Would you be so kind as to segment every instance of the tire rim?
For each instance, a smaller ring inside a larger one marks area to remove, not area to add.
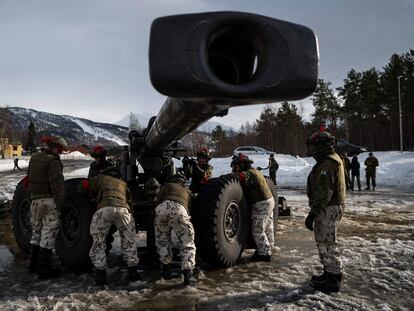
[[[26,199],[21,202],[19,210],[20,210],[19,224],[25,233],[27,233],[31,231],[30,211],[30,207],[31,203],[30,200]]]
[[[224,234],[226,238],[229,243],[233,243],[238,235],[240,230],[240,220],[241,218],[239,206],[237,202],[235,201],[231,201],[227,206],[225,211],[224,220],[223,227],[224,225]]]
[[[68,244],[73,244],[77,242],[80,236],[81,230],[80,220],[80,216],[76,208],[72,205],[67,205],[64,210],[62,216],[61,229],[63,240]]]

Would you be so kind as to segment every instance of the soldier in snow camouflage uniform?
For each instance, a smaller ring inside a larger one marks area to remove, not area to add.
[[[324,273],[319,276],[313,276],[311,280],[311,286],[318,290],[330,292],[336,292],[340,290],[342,278],[342,263],[340,258],[336,241],[337,232],[337,228],[343,213],[346,194],[346,187],[344,167],[343,162],[333,149],[335,138],[327,132],[316,132],[307,139],[307,153],[315,158],[316,163],[308,177],[307,186],[307,193],[309,200],[309,205],[311,209],[306,219],[305,224],[308,229],[314,231],[316,244],[318,248],[320,260],[324,267]]]
[[[135,239],[136,235],[135,221],[130,209],[131,195],[125,182],[120,179],[120,175],[116,168],[112,167],[102,170],[100,175],[83,181],[82,186],[83,191],[88,191],[92,194],[96,194],[98,199],[97,206],[97,210],[92,219],[90,227],[90,233],[93,239],[93,243],[89,254],[92,262],[95,268],[95,283],[100,286],[106,284],[106,238],[111,227],[115,225],[118,230],[121,240],[121,249],[124,261],[128,267],[129,279],[132,283],[140,278],[137,272],[138,259],[137,250]]]
[[[275,201],[271,191],[263,175],[257,170],[251,167],[251,163],[254,163],[248,157],[240,153],[234,160],[233,166],[238,164],[240,170],[239,174],[240,182],[246,194],[248,202],[251,207],[251,227],[253,238],[257,247],[252,259],[256,261],[271,261],[272,249],[274,242],[273,210],[275,206]]]
[[[367,188],[366,186],[365,190],[370,190],[370,180],[372,180],[372,189],[375,190],[376,184],[376,169],[379,165],[378,159],[374,156],[372,152],[369,152],[369,157],[365,160],[364,164],[366,165],[366,182]]]
[[[63,167],[59,156],[67,145],[65,140],[60,137],[46,137],[42,139],[45,146],[42,152],[33,154],[30,160],[28,174],[28,185],[32,202],[30,208],[32,235],[30,243],[31,245],[31,251],[29,271],[32,273],[37,272],[40,279],[44,279],[57,276],[61,273],[59,269],[53,269],[50,264],[52,252],[59,229],[60,217],[60,211],[64,203],[64,178],[62,172]]]
[[[207,183],[208,179],[210,179],[213,171],[213,167],[208,163],[211,158],[210,154],[207,149],[201,149],[197,154],[197,162],[193,164],[191,171],[192,171],[192,178],[190,186],[191,193],[198,193],[203,185]]]
[[[177,245],[180,251],[181,261],[181,265],[184,276],[184,284],[192,286],[196,284],[197,281],[193,275],[193,271],[195,266],[195,256],[196,250],[194,242],[194,230],[188,212],[191,199],[189,191],[184,188],[186,177],[177,173],[166,183],[162,186],[159,196],[159,204],[156,208],[155,225],[155,232],[156,244],[161,263],[161,274],[164,279],[171,279],[171,264],[173,255],[171,249],[172,245],[171,236],[171,231],[174,231],[178,240]]]
[[[88,178],[94,177],[99,175],[100,171],[113,166],[111,162],[106,159],[107,150],[105,149],[101,146],[95,146],[91,152],[90,151],[90,156],[94,158],[94,162],[91,163],[88,175]]]

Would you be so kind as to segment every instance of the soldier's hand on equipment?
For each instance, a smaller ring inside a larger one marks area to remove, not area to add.
[[[315,217],[317,216],[312,213],[309,213],[306,218],[305,223],[306,228],[311,231],[315,230],[314,229],[313,225]]]

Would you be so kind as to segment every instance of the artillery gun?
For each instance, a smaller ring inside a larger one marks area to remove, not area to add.
[[[152,24],[150,37],[149,60],[151,81],[156,90],[168,97],[157,116],[152,118],[144,131],[131,130],[129,134],[129,156],[124,159],[123,177],[127,182],[133,196],[133,208],[138,230],[147,232],[147,252],[155,254],[153,226],[156,192],[158,186],[173,169],[171,158],[178,150],[177,141],[214,116],[225,116],[231,107],[301,99],[311,94],[315,90],[318,74],[318,45],[314,33],[307,27],[267,17],[252,14],[235,12],[205,13],[169,16],[156,19]],[[210,179],[192,203],[192,219],[195,228],[197,248],[201,257],[212,265],[230,266],[235,264],[245,248],[255,248],[250,231],[250,213],[246,199],[238,180],[232,174]],[[82,270],[90,266],[89,253],[92,240],[88,230],[94,211],[94,204],[85,196],[75,190],[81,179],[71,179],[66,181],[65,205],[62,211],[62,222],[56,243],[56,252],[63,264],[73,269]],[[20,183],[17,187],[13,201],[13,226],[17,242],[23,251],[28,251],[30,236],[29,208],[30,204],[29,196]],[[277,201],[276,188],[269,182],[272,191]],[[276,207],[274,220],[276,226],[278,212]],[[143,169],[138,172],[138,162]],[[107,240],[111,243],[111,232]]]

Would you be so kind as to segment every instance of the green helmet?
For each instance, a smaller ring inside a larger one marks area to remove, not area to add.
[[[196,153],[197,158],[203,158],[207,160],[208,162],[211,158],[211,156],[209,152],[206,148],[201,149],[197,154]]]
[[[253,162],[254,161],[250,160],[248,156],[241,153],[240,153],[233,159],[232,163],[233,167],[235,165],[239,165],[241,171],[242,170],[248,170]]]
[[[308,145],[324,145],[333,146],[335,142],[335,137],[328,132],[324,131],[318,131],[314,133],[307,138],[306,143]]]
[[[335,137],[328,132],[324,131],[318,131],[307,137],[306,141],[307,153],[308,155],[313,156],[319,154],[317,153],[322,153],[328,150],[333,150],[333,144],[334,146],[336,140]]]
[[[49,146],[57,145],[64,149],[67,149],[68,147],[66,140],[62,137],[58,136],[46,136],[42,138],[42,142]]]

